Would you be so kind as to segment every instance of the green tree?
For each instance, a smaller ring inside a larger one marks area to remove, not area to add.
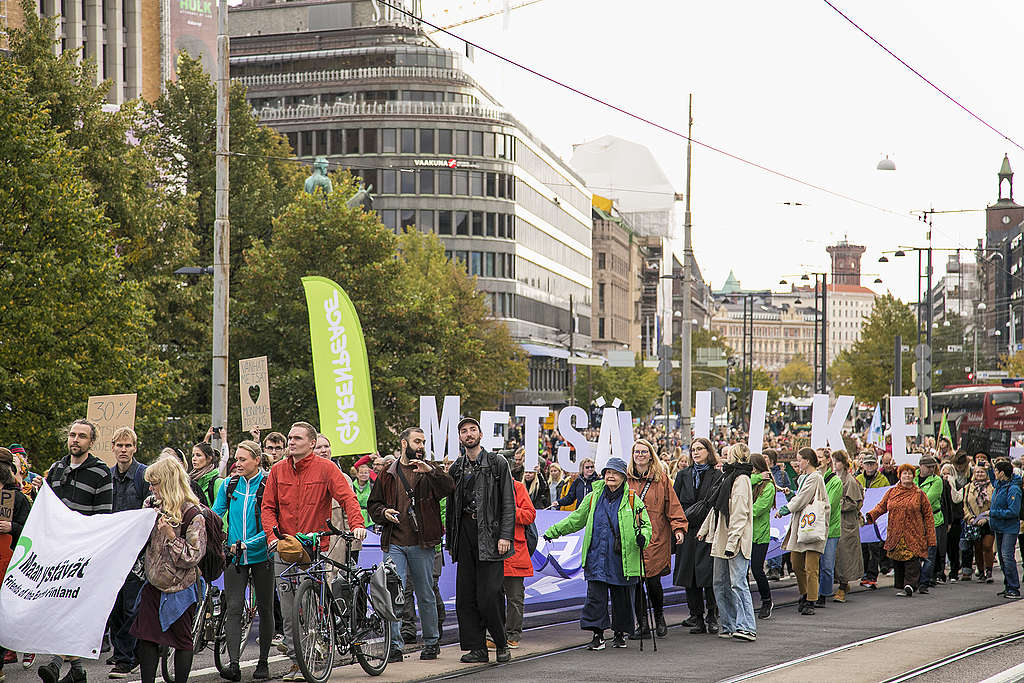
[[[916,319],[909,306],[888,293],[877,298],[871,314],[862,329],[860,338],[844,356],[849,369],[849,386],[859,402],[876,403],[889,394],[894,372],[894,339],[897,334],[901,335],[903,344],[912,350],[902,354],[902,381],[905,392],[912,391],[911,372],[914,357],[912,349],[916,341]]]
[[[800,355],[795,355],[778,373],[778,383],[786,393],[793,396],[805,396],[809,394],[814,380],[814,371],[810,364]]]
[[[577,404],[587,406],[590,394],[594,397],[603,396],[609,404],[616,398],[622,399],[622,409],[630,411],[635,417],[647,416],[663,393],[658,384],[657,370],[643,366],[639,359],[633,368],[611,367],[588,367],[586,371],[577,373],[574,391]],[[660,404],[656,410],[660,413]]]
[[[839,395],[853,395],[853,367],[850,360],[850,352],[845,350],[840,352],[828,369],[828,380],[834,394]]]
[[[142,431],[158,426],[169,414],[168,397],[173,397],[179,380],[166,363],[158,359],[151,337],[153,322],[143,285],[126,276],[125,260],[116,255],[125,242],[114,238],[115,227],[102,211],[80,164],[82,153],[67,147],[65,133],[53,125],[52,113],[33,95],[34,77],[25,67],[11,62],[0,69],[0,240],[5,258],[0,263],[0,325],[6,332],[0,345],[0,381],[6,389],[0,412],[0,441],[25,443],[37,468],[43,469],[63,453],[59,430],[74,418],[84,416],[89,395],[135,391],[139,393],[138,416]]]
[[[971,354],[972,348],[965,340],[965,325],[961,317],[954,314],[946,315],[944,321],[933,328],[932,341],[933,390],[937,391],[949,385],[966,383],[967,368],[972,365],[973,359]]]
[[[503,390],[520,388],[526,381],[525,361],[504,327],[488,319],[484,298],[462,268],[447,261],[437,237],[408,234],[399,238],[378,222],[377,215],[346,207],[343,199],[357,190],[349,173],[333,174],[334,193],[328,202],[304,194],[299,186],[293,201],[276,220],[269,242],[255,241],[245,253],[232,310],[232,359],[267,354],[270,370],[272,413],[278,425],[301,419],[319,421],[312,372],[308,315],[300,278],[306,275],[321,275],[338,283],[351,298],[360,317],[369,357],[378,439],[382,446],[393,443],[397,431],[418,421],[418,396],[460,394],[467,413],[496,404]],[[237,407],[230,423],[239,424]]]
[[[752,371],[752,384],[754,390],[764,390],[768,392],[767,403],[768,411],[772,410],[782,394],[781,390],[778,384],[767,371],[760,367],[755,367]]]
[[[704,391],[714,388],[723,389],[726,383],[726,366],[711,366],[698,364],[698,349],[716,349],[721,352],[722,359],[727,359],[734,354],[733,349],[725,342],[723,337],[707,329],[701,328],[694,328],[691,334],[691,362],[692,372],[691,376],[692,392]],[[681,339],[677,337],[673,343],[673,360],[681,360]],[[672,369],[674,387],[681,387],[681,368]],[[695,397],[691,394],[691,406]]]

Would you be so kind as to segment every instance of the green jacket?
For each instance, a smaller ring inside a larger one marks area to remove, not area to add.
[[[623,573],[625,577],[641,577],[641,552],[635,543],[634,520],[634,511],[638,511],[642,522],[641,532],[645,539],[645,546],[650,543],[652,532],[649,515],[639,498],[627,490],[621,499],[618,517],[621,538]],[[577,508],[567,517],[548,528],[543,534],[545,538],[552,539],[575,532],[585,527],[585,532],[582,551],[582,566],[586,566],[587,556],[593,527],[596,496],[600,496],[605,485],[603,479],[593,482],[592,492],[586,495]]]
[[[927,477],[922,481],[919,473],[915,478],[915,484],[924,491],[931,505],[936,528],[944,524],[944,519],[941,509],[941,500],[943,488],[942,479],[938,476],[933,474]]]
[[[372,491],[374,483],[368,479],[365,486],[361,488],[358,480],[353,480],[353,489],[359,502],[365,526],[370,529],[374,524],[368,512],[367,504],[370,493]]]
[[[864,489],[872,488],[884,488],[890,486],[889,481],[879,469],[870,483],[866,481],[865,473],[862,472],[855,477]]]
[[[207,506],[212,508],[214,502],[215,502],[220,489],[224,482],[224,478],[219,477],[219,473],[216,468],[197,479],[197,483],[203,492],[204,498],[199,501]],[[209,496],[211,492],[210,487],[212,481],[212,497]]]
[[[834,475],[830,466],[821,474],[826,480],[826,491],[829,499],[830,507],[830,514],[828,532],[828,538],[839,538],[841,534],[841,504],[843,493],[843,484],[838,476],[833,476],[829,479],[830,474]]]
[[[755,472],[751,477],[752,488],[756,489],[759,483],[765,478],[768,483],[753,502],[752,510],[753,516],[753,532],[752,543],[757,544],[769,543],[770,539],[770,518],[776,496],[776,488],[771,477]]]

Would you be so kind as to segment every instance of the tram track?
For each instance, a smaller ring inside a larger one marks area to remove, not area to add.
[[[949,665],[986,652],[995,648],[1024,640],[1024,630],[1020,630],[968,648],[885,680],[880,683],[901,683],[914,680],[926,674],[937,671]]]

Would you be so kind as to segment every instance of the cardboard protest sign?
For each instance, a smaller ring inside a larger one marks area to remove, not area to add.
[[[134,429],[137,403],[137,394],[128,394],[91,396],[88,403],[87,414],[87,419],[97,426],[97,438],[91,450],[92,454],[100,458],[109,466],[113,466],[115,462],[112,447],[112,439],[115,429],[126,426]]]
[[[254,429],[267,430],[272,426],[271,420],[268,363],[266,355],[257,358],[243,359],[239,361],[239,378],[242,430],[248,432]]]
[[[8,489],[0,489],[0,522],[8,521],[12,521],[15,499],[15,491]]]

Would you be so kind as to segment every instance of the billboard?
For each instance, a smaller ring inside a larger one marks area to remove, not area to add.
[[[217,42],[217,13],[218,9],[216,0],[163,0],[162,81],[175,80],[178,56],[183,51],[200,60],[205,70],[212,75],[216,73]]]

